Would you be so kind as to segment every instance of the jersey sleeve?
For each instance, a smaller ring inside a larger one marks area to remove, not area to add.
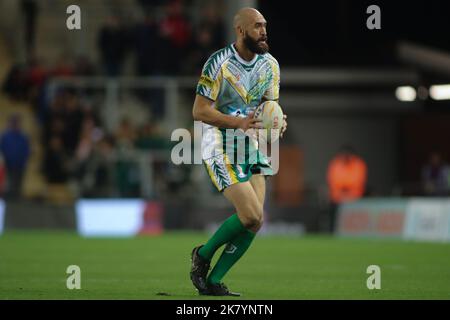
[[[264,96],[263,96],[265,100],[278,100],[279,98],[280,82],[280,70],[278,62],[272,57],[269,60],[270,65],[272,73],[272,77],[268,88],[264,94]]]
[[[219,93],[223,77],[220,63],[218,63],[217,59],[213,54],[207,61],[204,66],[196,89],[196,93],[213,101],[216,101]]]

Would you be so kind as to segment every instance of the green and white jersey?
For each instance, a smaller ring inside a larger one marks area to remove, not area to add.
[[[260,55],[256,54],[252,61],[246,61],[240,57],[232,44],[211,55],[204,66],[197,86],[196,93],[214,101],[213,107],[225,114],[240,117],[245,117],[265,100],[278,100],[279,95],[280,72],[278,63],[274,57],[268,53]],[[203,124],[202,157],[206,159],[222,154],[230,149],[226,145],[227,140],[225,129],[215,127],[207,124]],[[257,141],[251,141],[249,149],[257,149]],[[237,139],[246,139],[243,134]]]

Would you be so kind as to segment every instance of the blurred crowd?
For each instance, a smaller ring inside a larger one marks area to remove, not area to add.
[[[423,166],[421,174],[422,186],[424,194],[432,196],[450,196],[450,165],[446,163],[439,152],[432,152],[429,157],[428,162]]]
[[[151,8],[155,5],[154,1],[140,1],[144,10],[144,19],[131,24],[112,14],[101,29],[98,38],[98,46],[103,74],[114,77],[122,75],[125,62],[129,55],[134,56],[135,66],[135,74],[140,76],[159,75],[195,75],[199,74],[206,58],[215,51],[226,45],[225,32],[225,26],[221,16],[215,7],[211,5],[205,7],[200,13],[199,21],[194,24],[187,11],[185,2],[179,0],[171,1],[160,1],[160,6],[163,10],[161,14]]]
[[[21,194],[23,177],[25,172],[30,153],[30,147],[29,138],[24,133],[21,128],[21,118],[14,114],[8,121],[8,127],[1,133],[0,140],[0,197],[3,196],[14,199],[20,198]]]
[[[112,132],[108,131],[88,99],[82,100],[83,96],[71,89],[62,88],[53,100],[43,122],[43,144],[45,152],[45,158],[43,162],[43,171],[49,183],[65,183],[69,181],[75,182],[79,189],[79,195],[85,197],[106,197],[110,196],[127,197],[139,197],[141,193],[140,186],[139,159],[131,155],[136,151],[143,151],[168,150],[170,146],[162,134],[157,122],[153,121],[146,121],[142,126],[137,126],[125,116]]]
[[[144,17],[136,21],[130,21],[118,14],[109,16],[98,31],[97,40],[98,60],[94,61],[86,55],[73,56],[70,52],[61,52],[59,59],[52,61],[34,54],[35,20],[33,16],[39,11],[27,2],[26,9],[30,6],[35,9],[27,9],[26,27],[27,59],[26,63],[18,63],[12,66],[3,85],[3,91],[13,98],[20,100],[31,100],[38,109],[40,100],[46,97],[46,84],[54,77],[99,76],[118,77],[125,74],[124,67],[127,61],[133,60],[135,70],[127,70],[127,75],[150,76],[199,75],[206,58],[215,51],[226,45],[225,28],[222,18],[217,7],[210,5],[202,9],[194,24],[187,11],[186,1],[177,0],[163,1],[153,1],[137,0],[142,7]]]
[[[62,52],[58,60],[52,61],[34,55],[36,17],[39,13],[36,1],[23,1],[26,27],[27,62],[14,64],[3,82],[2,91],[13,100],[29,102],[42,128],[41,142],[43,151],[42,171],[48,184],[65,184],[73,181],[78,187],[80,196],[105,196],[140,197],[140,174],[136,159],[129,159],[130,150],[166,150],[170,147],[162,135],[158,122],[164,114],[162,95],[154,90],[135,90],[136,96],[149,105],[153,119],[137,127],[130,119],[124,117],[116,129],[108,131],[98,111],[102,105],[92,97],[97,93],[89,90],[75,90],[61,85],[52,92],[51,80],[55,78],[65,78],[99,76],[118,77],[125,75],[152,76],[198,75],[206,57],[225,45],[225,28],[217,7],[211,5],[204,7],[194,23],[186,9],[188,1],[156,1],[136,0],[143,10],[143,18],[137,21],[127,21],[119,13],[110,15],[98,32],[97,39],[98,61],[94,61],[87,56],[73,56],[67,52]],[[2,135],[0,165],[0,192],[12,197],[18,196],[29,155],[29,140],[23,132],[18,117],[10,120],[9,129]],[[134,69],[125,71],[126,61],[134,61]],[[17,185],[9,183],[6,187],[6,181],[17,181]],[[19,139],[21,151],[17,152]],[[17,154],[11,155],[13,148]]]
[[[141,151],[165,151],[170,150],[169,142],[163,136],[157,122],[149,121],[144,122],[141,126],[137,126],[127,118],[123,118],[113,132],[106,130],[95,110],[73,89],[61,88],[56,94],[42,120],[42,134],[40,141],[43,153],[41,170],[48,185],[66,185],[70,184],[76,186],[76,195],[86,197],[141,197],[139,157],[135,156]],[[8,121],[8,127],[0,134],[0,196],[11,199],[21,198],[22,184],[30,156],[30,137],[23,130],[20,116],[14,114]],[[155,169],[168,170],[159,163],[154,163]]]
[[[217,50],[226,45],[226,30],[220,8],[212,2],[194,14],[187,10],[190,1],[174,0],[136,0],[142,7],[141,12],[143,17],[131,19],[113,10],[100,28],[96,37],[97,57],[96,61],[86,56],[73,57],[70,52],[62,52],[59,60],[54,63],[46,61],[45,57],[37,57],[35,53],[36,22],[39,12],[36,1],[28,0],[22,0],[25,19],[25,37],[27,62],[21,64],[17,64],[11,69],[5,90],[17,97],[23,97],[37,82],[41,83],[50,77],[57,76],[90,76],[94,75],[116,77],[125,74],[124,66],[128,60],[132,60],[134,64],[133,70],[127,70],[127,75],[147,76],[156,75],[198,75],[207,57]]]

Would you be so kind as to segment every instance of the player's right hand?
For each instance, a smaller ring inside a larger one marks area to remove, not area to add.
[[[254,112],[250,112],[245,118],[240,118],[240,122],[238,126],[238,128],[243,130],[246,131],[249,129],[261,129],[262,127],[262,123],[261,125],[262,120],[260,119],[254,118]]]

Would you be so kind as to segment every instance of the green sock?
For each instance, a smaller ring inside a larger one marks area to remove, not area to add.
[[[207,282],[216,284],[220,283],[222,279],[225,275],[231,268],[242,256],[247,250],[250,246],[256,234],[250,231],[251,230],[247,230],[243,233],[242,233],[230,242],[228,244],[225,248],[216,264],[208,277]]]
[[[204,258],[210,261],[217,250],[224,244],[229,242],[241,233],[247,230],[243,225],[236,214],[234,214],[224,222],[215,233],[208,241],[199,251],[199,255]]]

